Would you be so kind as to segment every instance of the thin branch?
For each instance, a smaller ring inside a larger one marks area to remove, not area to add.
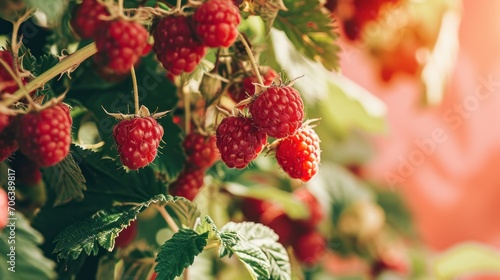
[[[244,36],[240,33],[239,34],[240,39],[244,46],[251,63],[256,76],[258,80],[259,84],[264,85],[264,83],[259,71],[258,66],[256,62],[255,58],[251,49]]]
[[[139,115],[140,110],[139,107],[139,98],[138,91],[137,80],[135,71],[134,66],[132,66],[131,71],[132,80],[133,84],[134,104],[135,108],[135,115]]]
[[[174,232],[175,233],[179,231],[179,228],[173,219],[170,215],[166,210],[164,206],[155,205],[155,206],[158,211],[162,216],[165,220],[169,226]]]

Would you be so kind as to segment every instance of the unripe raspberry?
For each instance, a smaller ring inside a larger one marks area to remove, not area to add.
[[[262,150],[267,140],[267,135],[263,132],[258,130],[254,125],[252,119],[244,117],[229,116],[222,120],[216,131],[217,143],[216,141],[222,159],[228,167],[241,169],[246,167],[253,159],[255,159]]]
[[[135,170],[144,167],[150,163],[155,159],[159,145],[164,133],[163,127],[152,117],[136,117],[134,118],[120,121],[113,129],[113,135],[122,164],[131,170]]]
[[[17,139],[19,143],[20,150],[29,158],[35,162],[39,167],[46,167],[54,165],[60,162],[68,155],[72,139],[71,136],[71,118],[68,114],[68,111],[65,104],[61,104],[56,106],[47,108],[38,112],[31,112],[21,117],[19,123],[19,128],[17,132]]]
[[[153,33],[154,41],[153,49],[156,54],[158,59],[169,73],[175,76],[179,75],[184,72],[189,73],[194,70],[206,53],[206,48],[203,44],[195,35],[190,24],[192,17],[178,16],[173,15],[162,18],[156,25]]]
[[[193,18],[196,23],[196,31],[198,35],[203,41],[206,46],[214,48],[221,47],[229,47],[234,43],[238,35],[238,31],[237,26],[240,24],[241,18],[238,8],[229,0],[208,0],[199,7],[194,13]]]
[[[304,107],[302,99],[298,91],[291,87],[287,86],[274,86],[269,88],[257,96],[254,101],[250,104],[250,111],[256,125],[270,136],[277,138],[283,138],[294,133],[302,124],[304,116]]]

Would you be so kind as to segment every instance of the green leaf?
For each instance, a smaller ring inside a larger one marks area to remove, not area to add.
[[[57,275],[54,270],[55,264],[52,260],[46,258],[38,246],[39,244],[43,243],[43,238],[41,234],[32,228],[22,214],[18,212],[15,217],[18,220],[9,220],[15,222],[15,238],[10,240],[8,236],[12,237],[9,227],[4,228],[0,233],[0,253],[2,256],[2,260],[0,263],[0,279],[38,279],[43,280],[56,279]],[[11,251],[11,247],[16,247],[13,251],[15,254],[15,272],[8,271],[10,265],[8,262],[10,258]],[[13,244],[12,240],[16,241]]]
[[[288,7],[285,7],[283,0],[269,0],[265,1],[249,1],[247,9],[249,10],[250,14],[260,16],[265,24],[267,30],[269,31],[273,25],[274,22],[280,10],[286,11]]]
[[[196,256],[202,252],[207,243],[208,232],[200,234],[190,229],[182,229],[174,234],[171,239],[167,240],[161,247],[156,260],[158,263],[155,268],[155,271],[158,272],[157,279],[160,280],[174,280],[176,276],[180,276],[185,268],[189,267],[194,261],[195,256]]]
[[[167,202],[166,205],[167,208],[173,211],[178,220],[182,223],[181,224],[189,228],[193,228],[196,222],[196,219],[200,217],[201,214],[197,207],[194,203],[183,197],[175,197],[174,199]]]
[[[208,238],[211,239],[220,239],[220,232],[217,227],[213,221],[209,216],[205,216],[202,220],[197,226],[195,230],[196,232],[200,234],[208,232]]]
[[[221,229],[221,233],[236,233],[239,238],[238,242],[232,246],[227,246],[226,250],[236,255],[249,271],[254,279],[291,279],[291,270],[289,258],[285,248],[278,241],[279,238],[273,230],[263,225],[250,222],[236,223],[230,222]],[[220,255],[225,255],[226,251]]]
[[[76,259],[83,251],[88,255],[96,255],[99,249],[98,244],[110,252],[114,247],[115,239],[123,229],[127,227],[130,223],[135,220],[138,214],[152,203],[156,203],[160,201],[165,201],[168,199],[163,195],[157,195],[149,200],[133,207],[127,206],[122,206],[100,211],[84,220],[73,223],[62,231],[53,241],[57,243],[54,252],[59,258],[68,259]]]
[[[37,9],[44,14],[46,18],[49,25],[53,25],[59,23],[61,19],[65,12],[69,2],[69,0],[52,0],[48,1],[30,0],[24,0],[27,6],[33,9]]]
[[[57,196],[52,206],[56,206],[64,204],[74,199],[78,201],[82,200],[84,196],[83,191],[86,191],[85,179],[80,168],[76,163],[71,153],[64,160],[57,164],[57,165],[42,169],[45,181],[47,185],[52,187],[54,192]]]
[[[338,36],[334,30],[331,17],[323,8],[321,1],[307,1],[285,0],[284,3],[289,11],[280,11],[274,23],[274,27],[285,32],[289,39],[300,52],[309,58],[319,62],[326,68],[330,70],[338,69],[338,53],[340,49],[336,43]]]
[[[288,77],[294,78],[301,77],[295,81],[294,86],[300,91],[305,102],[313,105],[310,111],[309,118],[321,118],[321,126],[328,126],[329,130],[341,134],[346,134],[355,128],[371,132],[380,132],[385,130],[386,124],[385,120],[386,112],[386,107],[384,103],[368,91],[343,76],[328,71],[318,63],[309,59],[295,49],[290,41],[283,32],[273,29],[270,34],[271,42],[270,51],[264,54],[263,60],[275,59],[280,68],[285,71]]]

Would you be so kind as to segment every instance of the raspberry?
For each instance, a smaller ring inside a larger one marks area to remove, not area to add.
[[[205,169],[211,167],[215,162],[218,158],[218,151],[216,145],[216,136],[205,136],[197,132],[190,132],[186,137],[183,142],[183,146],[187,157],[187,163],[191,166],[196,167],[201,169]]]
[[[304,107],[303,102],[298,91],[289,86],[279,87],[274,86],[269,88],[257,96],[254,101],[250,104],[250,111],[256,125],[270,136],[277,138],[282,138],[292,134],[300,127],[304,116]]]
[[[6,226],[8,222],[8,197],[6,191],[2,188],[0,186],[0,230],[1,230],[6,227]]]
[[[137,221],[132,221],[128,227],[122,230],[119,234],[115,239],[115,246],[119,248],[124,248],[128,246],[135,238],[137,235]]]
[[[320,159],[320,153],[319,138],[313,129],[309,127],[305,127],[298,130],[295,134],[281,140],[277,146],[275,155],[278,163],[289,176],[293,178],[300,179],[305,182],[309,181],[318,171]]]
[[[122,164],[132,170],[136,170],[149,164],[155,159],[159,145],[164,133],[163,127],[152,117],[134,117],[136,118],[120,121],[113,129],[113,135]]]
[[[19,89],[18,85],[13,78],[9,72],[4,67],[1,63],[0,66],[0,93],[13,93]],[[14,64],[14,60],[12,55],[10,51],[5,50],[1,50],[3,51],[0,51],[0,59],[1,59],[7,63],[11,68],[12,69]],[[23,82],[24,84],[24,79]]]
[[[0,133],[9,125],[12,119],[12,117],[8,115],[0,113]]]
[[[12,161],[10,167],[15,170],[17,174],[21,174],[23,176],[16,176],[16,184],[33,185],[40,183],[42,179],[42,175],[40,171],[39,166],[33,161],[20,152],[17,152],[14,156]]]
[[[102,28],[97,31],[95,36],[98,52],[94,57],[96,62],[101,65],[112,70],[118,74],[124,74],[129,72],[130,70],[139,59],[147,45],[148,32],[140,23],[122,20],[116,20],[111,22],[107,22]]]
[[[230,0],[208,0],[199,7],[194,13],[193,18],[196,24],[196,31],[198,35],[202,40],[206,46],[214,48],[221,47],[229,47],[234,43],[237,37],[238,33],[237,27],[241,21],[241,17],[238,9]]]
[[[324,214],[322,209],[317,199],[309,190],[305,188],[301,188],[294,191],[293,196],[305,204],[308,208],[310,213],[310,217],[306,220],[302,221],[302,224],[307,227],[311,228],[315,226],[324,218]]]
[[[38,166],[43,167],[53,166],[61,161],[68,155],[72,138],[71,137],[71,119],[68,114],[64,104],[61,104],[56,106],[48,108],[38,112],[31,112],[21,117],[17,134],[17,139],[19,143],[20,150],[29,158],[35,162]]]
[[[196,196],[199,192],[204,183],[204,179],[205,171],[202,169],[197,169],[189,168],[183,170],[179,175],[177,179],[171,184],[169,189],[169,193],[174,196],[181,196],[187,199],[192,201]]]
[[[281,206],[273,205],[264,212],[260,218],[260,222],[265,225],[272,229],[279,237],[279,242],[286,246],[290,244],[295,237],[295,233],[294,229],[295,225],[291,219],[285,214]]]
[[[83,39],[88,39],[92,38],[100,27],[99,25],[103,24],[105,22],[98,18],[102,15],[105,16],[110,15],[106,7],[95,0],[84,0],[81,5],[77,6],[73,11],[71,21],[71,25],[75,32]]]
[[[247,98],[255,94],[255,86],[252,84],[258,82],[257,76],[249,76],[245,77],[241,83],[235,83],[230,86],[228,90],[229,96],[237,103],[238,103]],[[266,67],[263,72],[261,70],[262,77],[264,81],[264,86],[270,86],[278,75],[272,68]]]
[[[241,169],[246,167],[253,159],[255,159],[262,150],[267,141],[267,136],[264,132],[257,130],[251,118],[231,116],[222,120],[216,131],[217,142],[216,143],[222,159],[228,167]]]
[[[154,40],[153,50],[156,54],[158,59],[169,73],[175,76],[179,75],[183,72],[189,73],[194,70],[204,56],[207,48],[201,42],[197,40],[193,31],[190,25],[191,18],[182,16],[168,16],[161,19],[156,26],[153,34]]]
[[[251,221],[258,222],[261,216],[271,205],[271,203],[267,201],[251,198],[245,198],[242,203],[241,205],[241,209],[246,218]]]
[[[307,266],[312,266],[318,263],[326,252],[327,245],[325,240],[323,236],[317,232],[312,230],[301,234],[295,241],[294,239],[292,246],[293,246],[295,255],[299,261],[303,264]]]

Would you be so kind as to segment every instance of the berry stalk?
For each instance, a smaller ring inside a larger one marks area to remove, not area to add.
[[[132,80],[133,84],[134,104],[135,110],[135,115],[139,115],[140,111],[139,104],[139,100],[138,91],[137,80],[134,66],[132,66],[131,71]]]
[[[24,86],[25,89],[21,88],[11,95],[6,97],[4,104],[4,106],[8,106],[14,103],[20,99],[25,95],[25,91],[30,92],[39,88],[56,76],[79,64],[97,52],[97,49],[95,43],[91,43],[67,57],[57,64]]]
[[[166,210],[164,206],[155,205],[155,206],[158,211],[162,216],[165,220],[169,226],[174,232],[175,233],[179,231],[179,228],[173,219],[170,215]]]
[[[238,35],[239,36],[241,41],[243,44],[248,55],[254,71],[259,83],[259,84],[264,85],[264,82],[260,73],[254,56],[252,51],[245,38],[240,32]]]

